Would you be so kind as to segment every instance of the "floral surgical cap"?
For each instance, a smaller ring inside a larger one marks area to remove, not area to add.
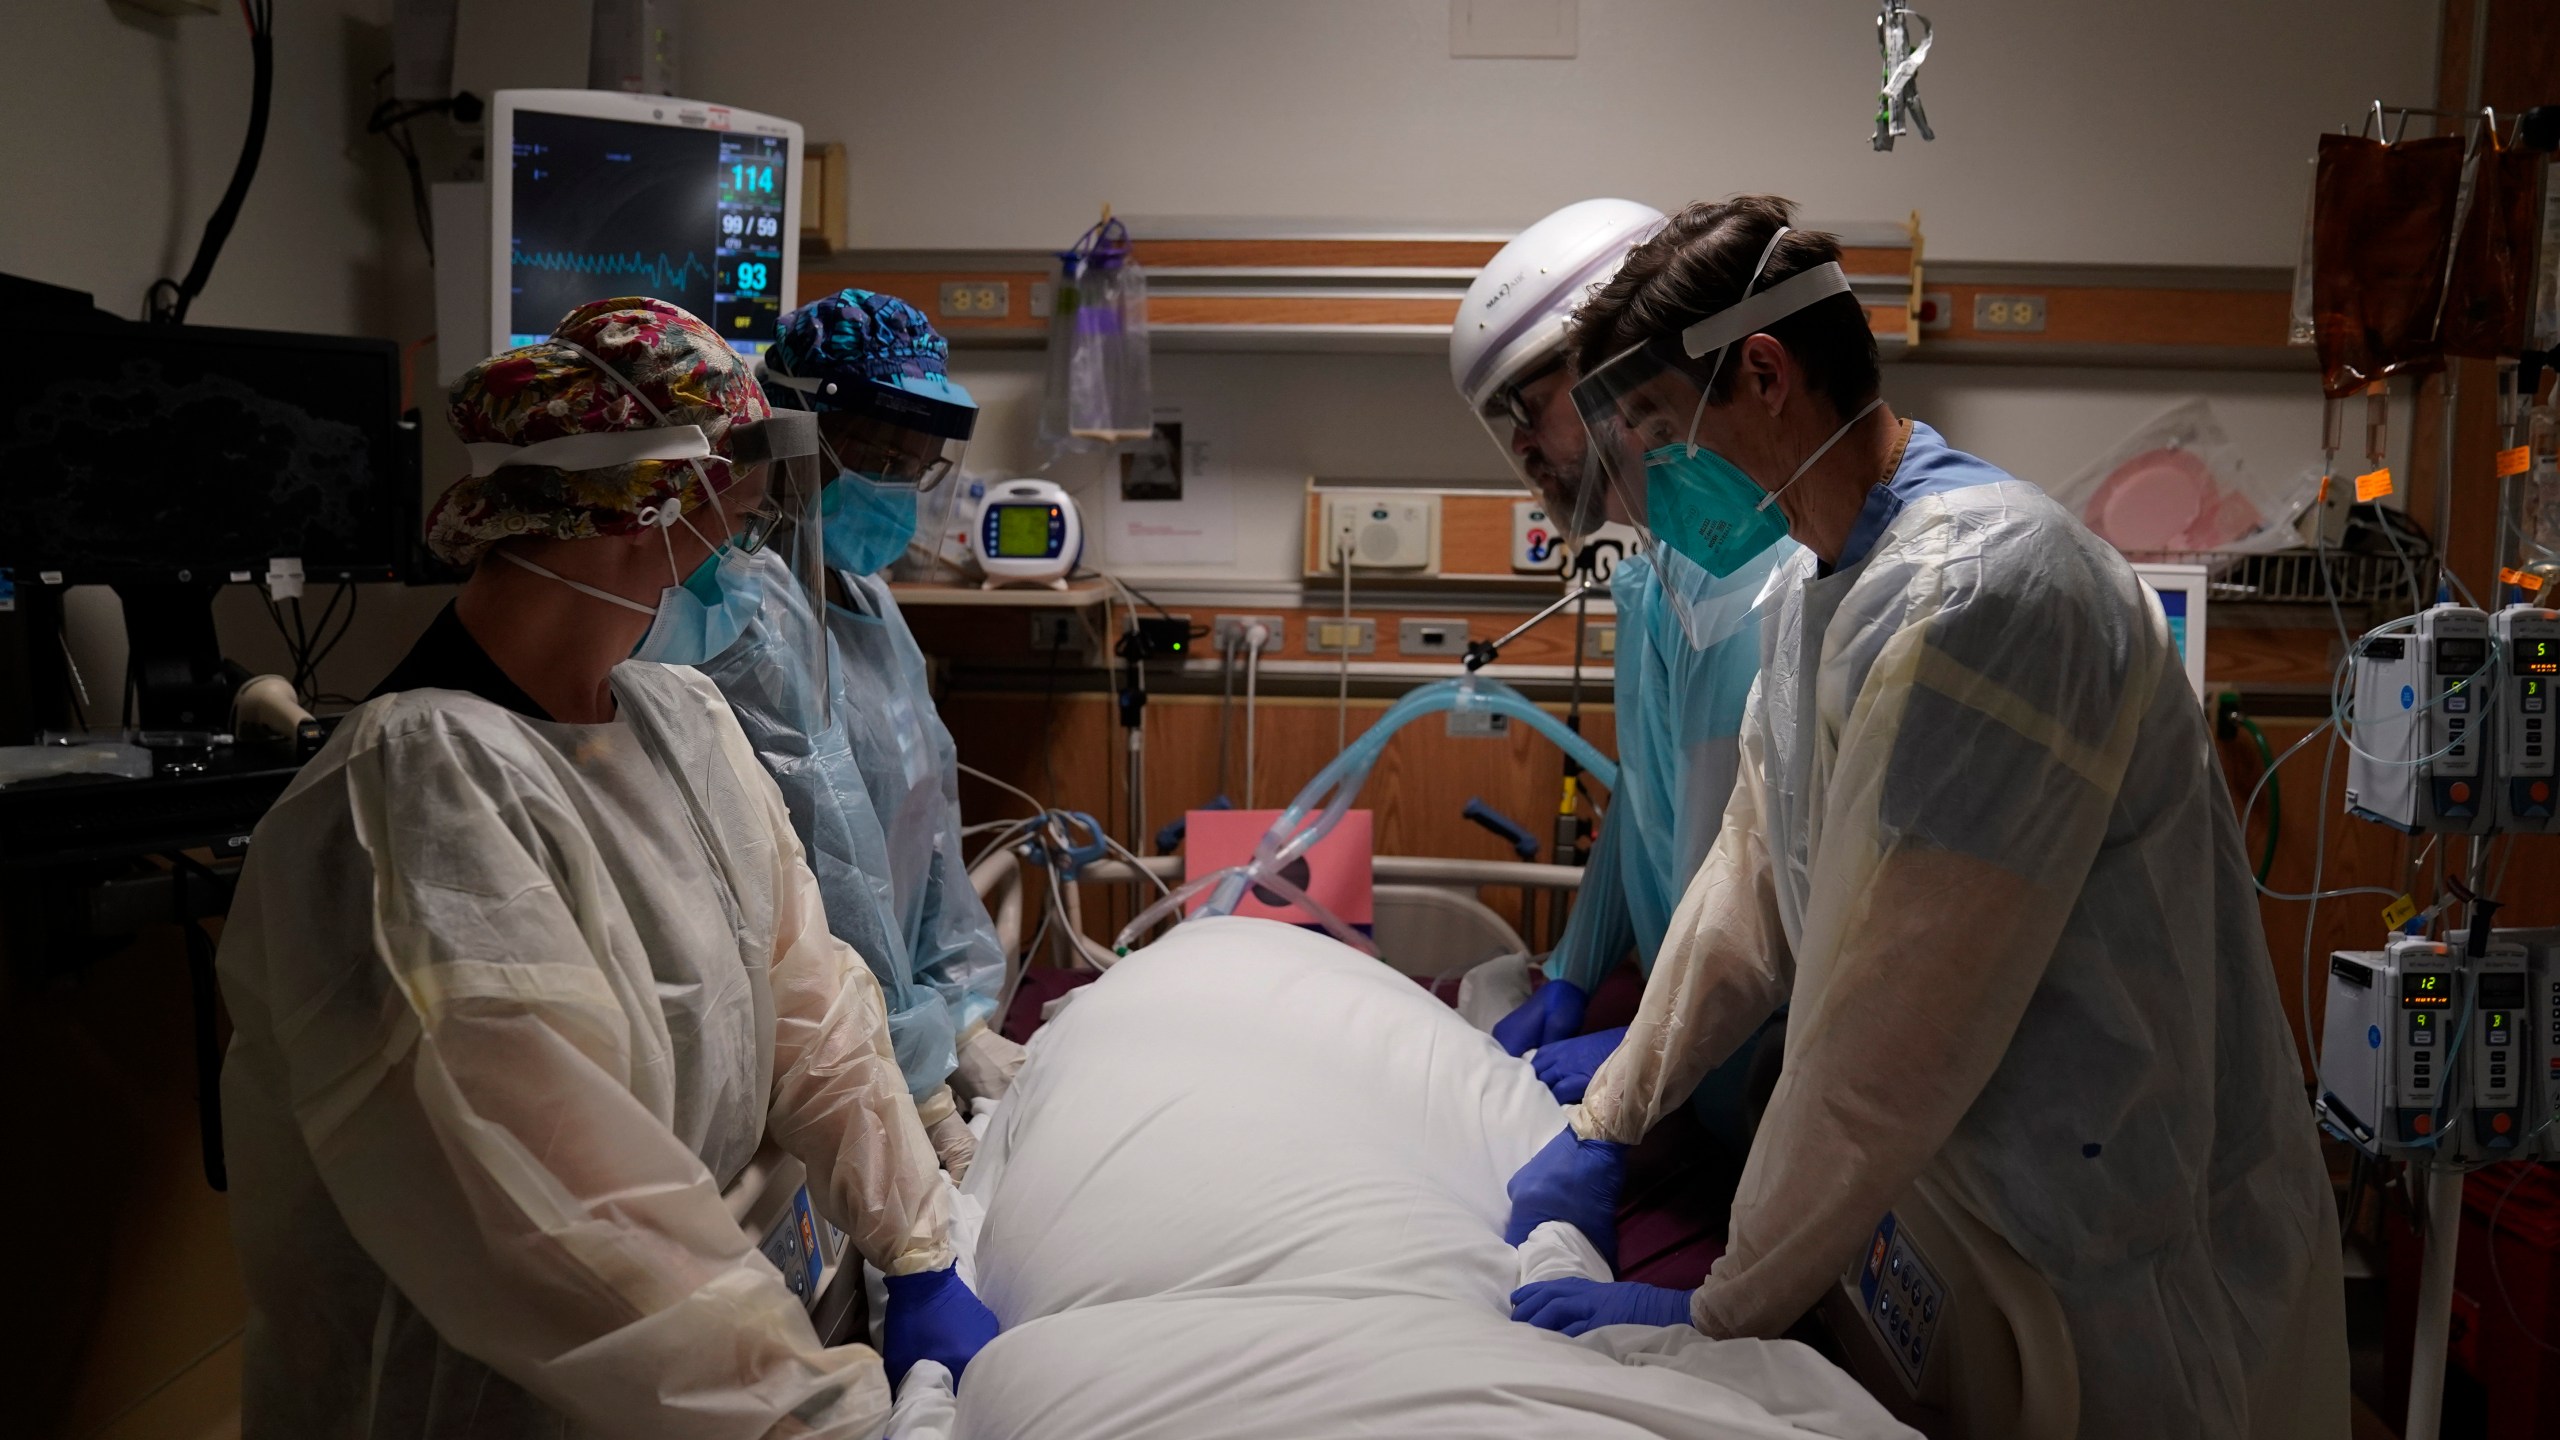
[[[762,421],[771,412],[747,362],[702,321],[677,306],[646,296],[595,301],[570,313],[546,340],[484,359],[454,384],[448,420],[464,442],[525,446],[575,435],[699,426],[713,453],[700,461],[645,459],[580,471],[517,464],[457,480],[438,501],[428,522],[428,548],[449,563],[470,565],[499,540],[521,535],[582,539],[631,533],[643,527],[642,514],[673,500],[684,514],[706,503],[700,471],[716,493],[731,484],[728,441],[733,427]]]

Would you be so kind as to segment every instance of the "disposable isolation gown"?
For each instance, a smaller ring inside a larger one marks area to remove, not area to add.
[[[890,1051],[877,985],[832,935],[781,803],[716,690],[695,672],[633,661],[612,673],[620,715],[605,726],[537,722],[463,692],[424,690],[381,697],[354,711],[257,828],[218,962],[236,1030],[223,1080],[234,1232],[250,1297],[243,1413],[248,1434],[286,1436],[874,1436],[890,1401],[879,1359],[864,1346],[821,1348],[802,1308],[725,1208],[720,1194],[768,1134],[807,1165],[812,1202],[868,1260],[895,1275],[952,1264],[945,1188]]]
[[[817,878],[831,929],[867,960],[884,993],[895,1052],[925,1123],[945,1146],[966,1140],[949,1083],[956,1071],[971,1094],[999,1094],[1021,1058],[989,1025],[1005,981],[1005,960],[991,920],[968,879],[960,851],[955,748],[932,706],[923,658],[880,581],[842,577],[856,596],[881,608],[876,618],[829,606],[822,639],[809,594],[777,559],[767,554],[763,606],[736,642],[702,669],[725,694],[760,761],[777,781]],[[822,697],[808,659],[826,645],[836,694]]]
[[[1762,603],[1782,562],[1800,547],[1785,539],[1721,580],[1674,551],[1621,560],[1610,579],[1619,639],[1613,685],[1620,777],[1566,928],[1548,962],[1547,974],[1592,993],[1629,952],[1649,975],[1679,899],[1713,843],[1735,777],[1743,709],[1759,664]],[[1698,1084],[1694,1107],[1710,1133],[1740,1152],[1749,1142],[1746,1094],[1751,1047],[1745,1046]]]
[[[1685,894],[1632,1031],[1568,1116],[1581,1135],[1632,1142],[1776,1005],[1792,999],[1788,1057],[1740,1183],[1728,1251],[1693,1298],[1692,1319],[1710,1335],[1778,1334],[1857,1258],[1877,1221],[1915,1181],[1988,1225],[2051,1283],[2072,1331],[2085,1436],[2344,1434],[2344,1336],[2336,1225],[2232,810],[2196,698],[2182,681],[2163,619],[2125,562],[2044,496],[1916,426],[1900,467],[1874,496],[1836,573],[1801,552],[1782,571],[1743,741],[1742,773],[1709,859]]]
[[[838,572],[837,577],[856,606],[828,606],[828,628],[848,662],[841,683],[843,699],[854,712],[878,721],[852,727],[852,745],[876,813],[888,840],[893,895],[917,982],[943,996],[961,1043],[961,1076],[968,1081],[978,1037],[990,1035],[1007,970],[992,921],[969,879],[961,850],[957,748],[933,705],[926,662],[884,580]]]
[[[1625,558],[1611,575],[1619,642],[1613,684],[1620,780],[1576,906],[1548,966],[1548,976],[1594,990],[1630,949],[1648,974],[1681,894],[1713,843],[1735,775],[1745,702],[1759,665],[1761,601],[1780,564],[1800,547],[1784,540],[1721,580],[1675,552]]]

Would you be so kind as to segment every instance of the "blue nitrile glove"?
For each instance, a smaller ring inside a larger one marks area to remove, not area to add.
[[[956,1388],[970,1359],[1000,1332],[999,1321],[952,1268],[885,1277],[887,1299],[883,1327],[886,1372],[894,1386],[914,1363],[927,1359],[939,1362],[951,1372]]]
[[[1582,1100],[1591,1078],[1629,1032],[1624,1026],[1552,1042],[1539,1047],[1532,1061],[1538,1079],[1547,1086],[1560,1103],[1571,1104]]]
[[[1530,997],[1495,1025],[1491,1034],[1509,1055],[1516,1057],[1550,1043],[1573,1036],[1579,1030],[1590,998],[1582,988],[1568,981],[1550,980],[1534,991]]]
[[[1568,1126],[1517,1171],[1506,1188],[1512,1203],[1505,1234],[1506,1243],[1521,1245],[1539,1223],[1555,1219],[1575,1226],[1614,1268],[1616,1245],[1615,1213],[1623,1177],[1626,1146],[1614,1142],[1582,1139]]]
[[[1694,1292],[1634,1282],[1605,1283],[1577,1276],[1531,1283],[1512,1291],[1512,1319],[1575,1337],[1599,1327],[1620,1324],[1663,1326],[1691,1324],[1691,1297]]]

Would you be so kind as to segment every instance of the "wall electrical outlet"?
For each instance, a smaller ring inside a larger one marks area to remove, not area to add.
[[[1617,627],[1613,624],[1599,624],[1588,627],[1587,644],[1590,655],[1602,660],[1614,661],[1617,651]]]
[[[1031,618],[1031,648],[1038,653],[1079,649],[1080,644],[1075,617],[1068,613],[1035,613]]]
[[[1463,656],[1469,637],[1468,622],[1461,618],[1407,618],[1399,621],[1398,653],[1410,656]]]
[[[940,285],[938,300],[939,314],[946,318],[983,320],[1004,318],[1010,315],[1010,285],[1002,280],[979,281],[947,281]]]
[[[1973,329],[1983,332],[2036,333],[2046,329],[2046,298],[2041,295],[2010,295],[1978,294],[1974,300]]]
[[[1306,649],[1312,654],[1367,655],[1375,652],[1376,621],[1362,616],[1349,619],[1316,617],[1307,621]]]
[[[1244,632],[1257,621],[1268,629],[1271,635],[1262,652],[1267,657],[1284,647],[1286,639],[1286,621],[1284,617],[1271,615],[1233,615],[1221,614],[1214,617],[1211,636],[1213,648],[1220,653],[1244,654]]]

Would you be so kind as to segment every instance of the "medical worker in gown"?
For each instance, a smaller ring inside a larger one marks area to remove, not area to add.
[[[978,408],[947,372],[947,344],[918,309],[893,296],[847,289],[785,315],[759,375],[777,410],[814,412],[821,435],[821,585],[767,584],[762,607],[735,642],[703,668],[727,697],[759,758],[780,786],[819,883],[830,927],[868,961],[887,1002],[892,1043],[910,1091],[947,1167],[960,1177],[974,1149],[964,1104],[1002,1096],[1024,1053],[997,1031],[1007,964],[991,918],[971,883],[961,855],[957,752],[931,698],[926,662],[880,573],[920,534],[937,539]]]
[[[894,1056],[879,989],[860,957],[832,935],[781,798],[699,664],[728,644],[759,598],[748,559],[814,525],[814,427],[772,419],[744,361],[697,319],[657,299],[620,299],[582,306],[545,341],[482,361],[456,384],[450,414],[472,464],[434,509],[430,546],[473,574],[375,697],[349,714],[257,828],[218,960],[235,1031],[223,1082],[234,1232],[248,1293],[242,1430],[254,1436],[875,1436],[886,1421],[890,1378],[867,1346],[821,1347],[800,1303],[730,1215],[721,1193],[768,1137],[805,1163],[813,1206],[890,1278],[885,1340],[892,1367],[932,1358],[958,1373],[996,1324],[956,1275],[946,1187]]]
[[[1573,1100],[1624,1029],[1583,1034],[1585,1007],[1604,978],[1628,957],[1650,972],[1677,900],[1711,844],[1734,779],[1743,706],[1758,666],[1760,601],[1770,576],[1795,547],[1782,541],[1720,576],[1669,550],[1623,555],[1606,574],[1619,637],[1612,675],[1620,774],[1565,930],[1545,965],[1546,981],[1493,1032],[1512,1055],[1536,1050],[1538,1069],[1562,1100]],[[1596,199],[1571,204],[1524,230],[1491,259],[1469,289],[1451,344],[1451,379],[1520,475],[1541,497],[1553,545],[1585,543],[1609,516],[1606,488],[1570,399],[1566,328],[1571,312],[1665,221],[1660,211],[1633,201]],[[1750,1042],[1699,1084],[1692,1107],[1707,1131],[1739,1157],[1749,1142]]]
[[[1690,1323],[1715,1336],[1777,1336],[1863,1256],[1882,1217],[1908,1195],[1975,1222],[2051,1284],[2076,1354],[2082,1435],[2343,1435],[2346,1391],[2338,1232],[2230,798],[2160,609],[2123,559],[2044,495],[1882,406],[1874,344],[1831,237],[1790,229],[1787,202],[1752,197],[1689,208],[1636,250],[1575,319],[1576,400],[1622,504],[1657,544],[1722,573],[1789,533],[1804,546],[1780,568],[1742,738],[1742,769],[1713,848],[1683,897],[1631,1031],[1592,1078],[1565,1131],[1512,1180],[1514,1237],[1550,1217],[1606,1232],[1622,1154],[1778,1004],[1792,1003],[1788,1054],[1740,1182],[1728,1250],[1695,1292],[1570,1280],[1523,1287],[1516,1316],[1570,1333],[1613,1322]]]

